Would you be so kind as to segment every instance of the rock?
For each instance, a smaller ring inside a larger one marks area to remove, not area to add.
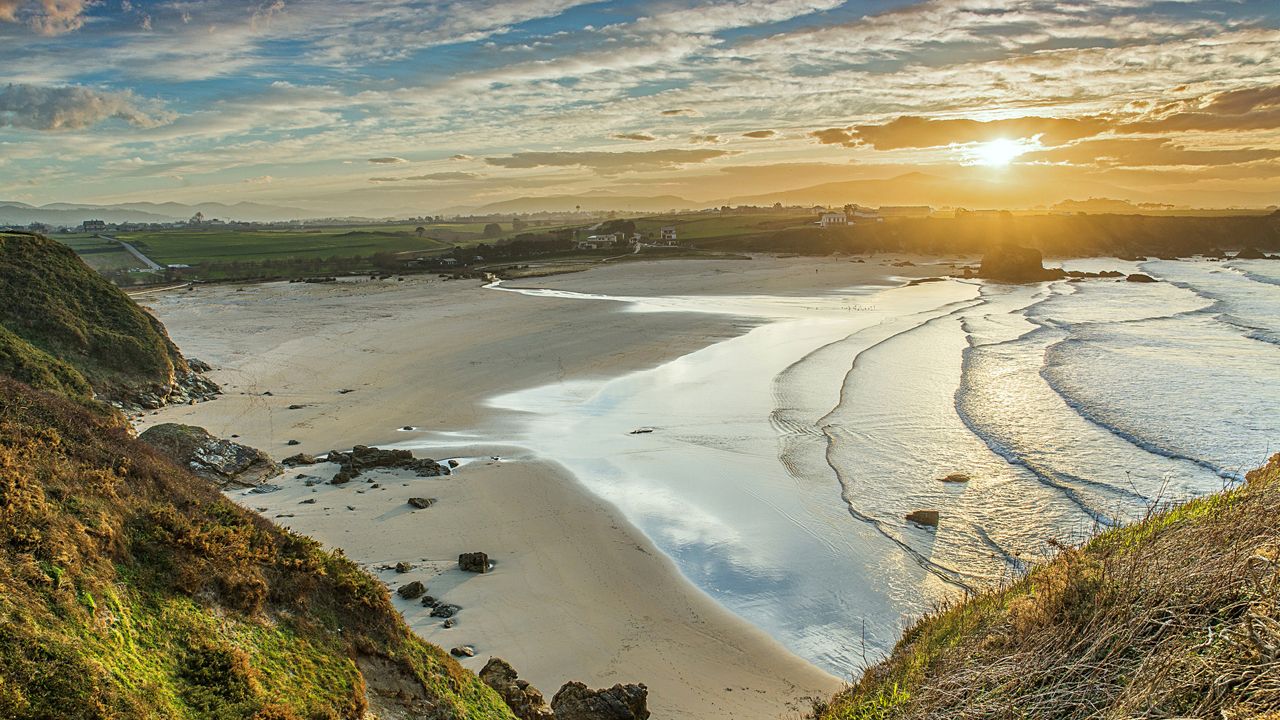
[[[215,437],[201,427],[172,423],[165,423],[150,427],[138,437],[175,462],[188,468],[195,474],[221,485],[255,486],[283,473],[283,468],[260,450],[231,441]]]
[[[939,479],[941,482],[948,483],[965,483],[971,480],[970,476],[961,472],[956,472]]]
[[[630,431],[629,434],[633,435],[646,434],[653,433],[655,428],[643,427]]]
[[[436,498],[429,498],[413,497],[408,499],[408,504],[419,509],[425,509],[430,507],[437,502]]]
[[[305,404],[291,404],[286,408],[290,410],[294,410],[303,409],[307,407]]]
[[[448,618],[454,617],[461,608],[455,605],[441,603],[435,606],[430,613],[431,617]]]
[[[456,618],[446,618],[441,624],[441,627],[445,629],[449,629],[454,627],[458,624]]]
[[[1134,273],[1129,275],[1125,278],[1128,282],[1141,283],[1150,283],[1159,282],[1155,279],[1148,275],[1140,273]]]
[[[1110,270],[1102,271],[1097,274],[1098,277],[1103,278],[1113,278],[1124,277],[1125,273],[1118,271]]]
[[[1257,248],[1251,246],[1242,249],[1235,254],[1234,259],[1239,260],[1266,259],[1268,257]]]
[[[403,426],[401,429],[404,431],[411,431],[415,429],[413,426]]]
[[[1042,264],[1042,256],[1039,250],[1031,248],[1025,248],[1010,244],[1005,244],[985,253],[977,277],[1008,283],[1028,283],[1062,279],[1066,274],[1060,269],[1045,269]]]
[[[459,554],[458,563],[461,570],[469,572],[482,573],[486,573],[490,570],[489,561],[487,554],[483,552],[472,552]]]
[[[617,684],[606,690],[591,690],[581,682],[568,682],[552,698],[551,705],[556,720],[647,720],[650,716],[647,706],[647,687],[642,684]]]
[[[916,510],[905,516],[905,520],[924,526],[937,527],[940,515],[938,511],[934,510]]]
[[[938,277],[927,277],[925,278],[919,278],[911,280],[908,284],[908,286],[915,286],[927,283],[940,282],[944,282],[946,278]]]
[[[426,591],[426,586],[420,581],[413,581],[397,589],[397,594],[402,598],[410,600],[415,599],[423,595]]]
[[[456,657],[474,657],[476,653],[474,647],[469,645],[455,647],[450,650],[450,654]]]
[[[212,371],[213,369],[208,363],[196,358],[187,358],[187,365],[192,372],[199,373],[206,373]]]
[[[449,475],[451,471],[448,467],[428,458],[415,458],[410,450],[390,449],[383,449],[365,446],[356,446],[349,452],[333,450],[327,454],[327,461],[339,464],[341,468],[340,475],[346,475],[341,482],[345,482],[356,477],[365,471],[380,468],[409,470],[421,477],[433,477]]]
[[[277,485],[265,483],[252,488],[248,492],[251,494],[266,494],[279,491],[281,487]]]
[[[406,562],[402,561],[396,563],[395,568],[395,572],[400,573],[407,573],[413,569],[413,564]]]
[[[479,678],[499,695],[515,716],[521,720],[554,720],[554,715],[541,692],[525,681],[519,679],[518,674],[506,661],[496,657],[490,659],[479,673]]]
[[[301,500],[299,504],[314,504],[318,501],[314,498],[309,498],[307,499]]]
[[[285,458],[281,461],[284,466],[289,467],[306,466],[313,465],[318,463],[318,459],[314,456],[304,453],[299,453]]]
[[[424,595],[421,600],[422,605],[428,607],[434,607],[439,604],[440,604],[438,600],[432,596],[428,595]]]
[[[459,462],[455,459],[451,459],[447,461],[447,464],[451,469],[459,467]]]
[[[289,439],[291,440],[287,441],[286,445],[291,446],[296,446],[301,444],[299,440],[293,439]]]

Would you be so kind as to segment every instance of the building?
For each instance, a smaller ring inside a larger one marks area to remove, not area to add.
[[[854,206],[849,219],[854,223],[879,222],[883,222],[884,218],[878,211],[868,208]]]
[[[107,226],[105,221],[94,219],[92,220],[85,220],[82,224],[82,232],[100,232],[105,231]]]
[[[620,237],[616,234],[605,234],[601,235],[591,235],[584,240],[577,243],[577,248],[586,250],[607,248],[615,245]]]
[[[669,243],[673,243],[677,241],[677,231],[675,226],[669,226],[661,228],[660,240]]]
[[[821,227],[826,228],[834,226],[844,226],[848,224],[848,216],[843,212],[826,212],[821,215],[818,223]]]

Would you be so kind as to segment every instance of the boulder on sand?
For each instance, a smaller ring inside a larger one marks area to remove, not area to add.
[[[581,682],[568,682],[552,698],[551,706],[556,720],[647,720],[650,716],[647,706],[647,687],[642,684],[617,684],[608,689],[592,690]]]
[[[288,467],[307,466],[317,464],[318,462],[317,458],[311,455],[304,453],[299,453],[285,458],[281,461],[284,466]]]
[[[499,695],[515,716],[521,720],[554,720],[554,716],[543,695],[527,681],[519,679],[517,672],[504,660],[494,657],[489,660],[479,673],[479,678]]]
[[[408,499],[408,504],[418,509],[425,509],[430,507],[438,501],[434,498],[429,498],[413,497]]]
[[[152,426],[139,435],[139,439],[155,448],[175,462],[189,469],[195,474],[224,486],[231,484],[252,487],[283,473],[283,468],[267,455],[258,449],[213,436],[201,427],[172,423],[165,423]]]
[[[469,572],[482,573],[488,572],[490,568],[487,554],[483,552],[472,552],[459,554],[458,563],[461,570]]]
[[[962,472],[953,472],[939,479],[941,482],[948,483],[965,483],[971,480],[970,476]]]
[[[935,510],[916,510],[904,516],[906,520],[923,526],[937,527],[940,516],[939,512]]]
[[[1042,254],[1038,249],[1021,247],[1011,244],[1004,244],[993,249],[984,254],[977,277],[1007,283],[1028,283],[1062,279],[1066,274],[1060,269],[1045,269],[1042,264]]]
[[[1127,275],[1126,279],[1127,282],[1142,283],[1154,283],[1158,281],[1151,276],[1141,273],[1135,273]]]
[[[400,597],[411,600],[422,596],[426,591],[425,585],[420,581],[413,581],[397,589],[397,593]]]
[[[403,574],[409,572],[413,569],[413,566],[410,562],[401,561],[396,563],[395,568],[395,572]]]

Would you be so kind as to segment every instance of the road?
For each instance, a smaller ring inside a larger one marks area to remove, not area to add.
[[[101,235],[95,235],[98,237],[116,242],[127,251],[153,271],[163,271],[164,267],[158,264],[149,258],[131,244],[111,236]]]

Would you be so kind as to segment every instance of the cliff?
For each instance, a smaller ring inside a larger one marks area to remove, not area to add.
[[[914,718],[1039,718],[1165,717],[1274,718],[1280,711],[1280,526],[1274,521],[1280,504],[1280,454],[1250,474],[1244,486],[1154,513],[1139,523],[1105,532],[1081,548],[1063,548],[1058,557],[1006,588],[994,590],[941,609],[908,629],[888,659],[868,669],[858,683],[815,709],[819,720]]]

